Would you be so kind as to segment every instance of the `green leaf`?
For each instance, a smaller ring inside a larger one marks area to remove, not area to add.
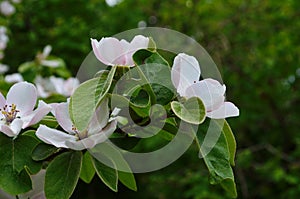
[[[122,110],[126,109],[129,107],[133,110],[134,110],[136,114],[140,117],[144,118],[149,116],[149,111],[151,106],[149,97],[148,99],[148,103],[143,105],[141,104],[136,104],[130,101],[130,100],[123,96],[115,94],[112,94],[111,97],[111,104],[115,106],[116,106]],[[125,113],[126,115],[129,113]]]
[[[46,171],[45,182],[45,192],[47,199],[69,199],[72,194],[77,184],[79,178],[82,162],[82,153],[79,151],[72,151],[66,152],[61,154],[54,159],[49,165]]]
[[[46,143],[41,143],[39,144],[35,147],[35,148],[32,153],[32,158],[33,160],[38,161],[44,160],[51,156],[55,153],[59,151],[59,149],[51,145],[45,144]]]
[[[230,154],[230,162],[233,167],[235,165],[235,161],[236,147],[236,141],[233,133],[229,125],[225,119],[221,119],[223,120],[215,120],[213,121],[217,123],[216,124],[220,126],[220,128],[222,127],[222,132],[224,135],[226,139],[228,145],[228,149]],[[223,125],[223,127],[221,126]]]
[[[30,177],[28,172],[37,173],[41,168],[41,163],[33,161],[31,157],[31,153],[38,143],[36,139],[30,136],[22,135],[14,139],[8,137],[3,134],[0,134],[0,155],[1,159],[0,164],[0,187],[6,192],[14,195],[26,192],[31,189],[31,182]],[[28,171],[25,170],[25,167],[28,168]]]
[[[100,77],[91,79],[81,84],[75,91],[71,98],[69,108],[70,116],[73,122],[79,131],[82,131],[86,129],[96,108],[102,100],[107,93],[111,85],[116,69],[116,67],[112,67],[111,71],[107,74],[108,73],[102,73]]]
[[[114,170],[110,167],[114,167],[117,172],[117,177],[121,182],[123,184],[130,189],[136,191],[137,189],[136,182],[134,176],[131,171],[131,169],[126,161],[120,152],[114,147],[112,143],[105,142],[96,146],[92,149],[88,150],[90,151],[92,156],[94,156],[94,160],[99,161],[97,162],[102,161],[109,165],[111,170]]]
[[[191,97],[193,98],[190,98],[184,103],[183,104],[179,102],[175,101],[171,102],[171,107],[176,116],[183,120],[184,121],[193,124],[200,124],[205,120],[206,112],[205,107],[203,103],[200,98],[195,97]]]
[[[118,171],[118,174],[120,182],[128,188],[134,191],[137,191],[137,187],[134,175],[133,174],[133,173],[126,172],[120,171]]]
[[[32,189],[32,185],[31,180],[29,175],[25,169],[21,170],[21,172],[17,172],[17,171],[12,169],[14,168],[8,165],[7,166],[1,167],[0,168],[1,169],[0,176],[0,188],[4,190],[6,192],[12,195],[16,195],[30,191]]]
[[[30,136],[24,135],[22,135],[16,138],[17,139],[12,139],[2,134],[0,134],[0,156],[1,158],[0,167],[11,166],[15,171],[20,172],[24,169],[25,165],[29,168],[30,172],[34,174],[38,172],[41,168],[41,163],[33,161],[31,157],[32,152],[39,142],[34,138]]]
[[[230,160],[231,155],[230,154],[229,147],[227,142],[226,137],[221,124],[221,120],[210,120],[209,127],[204,129],[202,124],[198,130],[197,135],[197,142],[200,149],[199,156],[203,158],[206,165],[209,171],[210,175],[210,184],[220,184],[227,192],[230,196],[236,198],[237,196],[236,186],[234,180],[234,175],[231,167]]]
[[[58,125],[58,123],[55,117],[51,116],[44,116],[44,118],[38,123],[41,124],[48,126],[50,128],[56,128]]]
[[[95,174],[95,170],[93,165],[93,161],[91,156],[89,152],[87,150],[84,155],[83,157],[82,166],[80,174],[80,179],[84,181],[86,183],[90,183],[92,180]]]
[[[139,68],[144,75],[148,82],[149,82],[156,97],[156,103],[163,105],[165,105],[168,103],[175,97],[176,91],[173,85],[171,80],[170,67],[168,63],[161,55],[156,52],[151,52],[147,50],[138,50],[133,56],[134,59],[137,64],[139,64]]]
[[[107,161],[108,161],[115,167],[113,168],[112,168],[106,165],[94,158],[93,161],[94,167],[96,171],[97,174],[104,184],[114,191],[117,192],[118,188],[117,186],[118,184],[118,173],[114,164],[111,159],[107,158],[106,162]]]

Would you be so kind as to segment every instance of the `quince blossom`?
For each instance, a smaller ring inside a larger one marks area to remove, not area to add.
[[[215,119],[220,119],[228,117],[239,116],[239,110],[233,103],[225,101],[225,96],[226,86],[221,84],[217,81],[213,79],[209,78],[199,81],[201,73],[200,67],[198,62],[195,57],[183,53],[179,53],[175,58],[171,72],[171,77],[173,84],[177,90],[180,96],[188,98],[194,97],[198,97],[202,100],[204,104],[206,109],[206,113],[207,117]]]
[[[143,49],[147,49],[148,47],[149,42],[149,38],[145,37],[141,35],[136,35],[130,43],[123,39],[121,40],[112,37],[102,38],[99,42],[95,39],[91,39],[92,48],[95,55],[98,60],[107,65],[129,66],[134,66],[134,62],[132,58],[133,54],[138,50]]]
[[[40,125],[40,126],[37,130],[36,134],[39,139],[48,144],[63,148],[68,148],[76,150],[81,150],[85,149],[92,148],[99,143],[106,141],[108,138],[114,131],[116,129],[117,121],[115,118],[109,118],[108,100],[106,97],[100,105],[95,112],[86,130],[80,132],[71,121],[68,109],[70,103],[66,102],[53,105],[54,110],[53,112],[59,124],[67,133],[62,131],[50,128],[44,125]]]
[[[10,137],[14,137],[18,135],[22,129],[24,129],[39,122],[44,116],[50,112],[51,107],[42,101],[39,101],[37,109],[33,110],[35,106],[37,98],[37,93],[36,89],[33,84],[25,82],[20,82],[12,86],[8,92],[5,100],[4,96],[0,92],[0,131]]]
[[[67,97],[71,96],[76,88],[78,87],[80,83],[78,79],[76,78],[71,77],[66,80],[62,78],[52,76],[48,78],[44,78],[40,76],[37,76],[35,80],[35,84],[37,88],[38,95],[39,97],[46,98],[50,96],[51,94],[56,93]]]

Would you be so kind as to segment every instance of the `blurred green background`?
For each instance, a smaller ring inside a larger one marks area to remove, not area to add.
[[[91,51],[90,37],[99,39],[104,36],[110,36],[129,29],[146,26],[165,27],[176,30],[194,38],[208,51],[220,69],[227,87],[227,99],[235,103],[240,109],[241,113],[240,117],[228,120],[236,137],[238,145],[235,172],[239,198],[297,198],[300,194],[300,104],[300,55],[300,19],[300,1],[296,0],[277,1],[241,0],[228,0],[224,1],[210,0],[170,0],[166,1],[156,0],[123,0],[114,5],[107,5],[118,1],[82,0],[24,0],[16,6],[16,13],[4,20],[10,31],[9,35],[10,39],[3,62],[11,67],[9,72],[15,72],[20,64],[33,59],[37,51],[42,50],[45,45],[51,44],[53,48],[53,54],[63,58],[74,75],[85,57]],[[137,174],[138,192],[133,192],[121,186],[119,193],[113,193],[100,182],[96,177],[90,185],[80,182],[72,197],[92,199],[105,198],[217,198],[226,198],[224,191],[218,186],[208,185],[208,173],[202,161],[197,158],[197,149],[192,147],[185,155],[170,166],[159,171],[145,174]]]

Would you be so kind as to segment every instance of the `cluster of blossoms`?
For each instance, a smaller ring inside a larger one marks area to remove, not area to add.
[[[0,130],[8,136],[13,137],[17,136],[21,130],[39,122],[42,118],[50,112],[55,116],[59,124],[65,132],[53,129],[43,125],[38,128],[36,134],[40,139],[49,144],[59,147],[71,148],[77,150],[81,150],[85,148],[92,148],[97,144],[104,141],[115,131],[117,123],[115,119],[116,111],[110,116],[108,105],[108,100],[104,99],[96,111],[87,128],[80,133],[72,122],[69,113],[69,102],[57,103],[49,105],[40,100],[36,109],[34,109],[38,96],[45,98],[49,96],[51,92],[56,92],[65,96],[71,96],[75,88],[79,86],[79,80],[72,78],[65,80],[52,76],[46,79],[39,77],[36,78],[36,88],[33,84],[25,82],[20,82],[12,86],[7,95],[6,100],[2,94],[0,94],[0,115],[1,117]],[[219,82],[211,78],[200,80],[201,73],[199,64],[195,57],[182,53],[175,57],[171,71],[171,79],[179,95],[187,99],[193,97],[199,97],[203,102],[206,109],[206,116],[214,119],[218,119],[235,116],[239,116],[239,110],[233,103],[225,101],[225,93],[226,87]],[[143,49],[147,49],[149,44],[149,38],[139,35],[134,37],[130,43],[125,40],[119,40],[115,38],[102,38],[99,42],[95,39],[91,39],[93,51],[98,60],[107,65],[120,66],[135,66],[132,56],[138,50]],[[49,54],[51,49],[48,45],[40,56],[42,62]],[[49,63],[53,68],[54,63]]]
[[[38,124],[35,134],[42,142],[60,148],[71,149],[77,151],[94,148],[98,144],[106,141],[117,129],[117,124],[121,119],[120,113],[121,109],[109,106],[110,95],[106,92],[98,102],[85,128],[81,129],[76,126],[70,107],[74,105],[71,102],[75,89],[81,86],[78,79],[74,78],[65,79],[53,76],[47,77],[43,77],[38,75],[33,79],[34,84],[24,81],[22,76],[16,73],[5,77],[6,82],[17,82],[9,90],[5,98],[0,91],[0,131],[7,136],[16,139],[23,130]],[[205,117],[213,119],[222,119],[239,115],[239,109],[231,102],[225,101],[225,96],[226,86],[218,81],[211,78],[201,79],[201,70],[200,65],[195,57],[180,52],[174,59],[172,65],[169,77],[177,91],[177,98],[185,102],[191,98],[196,97],[202,101],[205,109]],[[130,42],[111,37],[103,38],[99,41],[95,39],[91,39],[91,44],[94,54],[99,61],[108,66],[114,67],[115,71],[117,67],[124,66],[131,68],[137,65],[133,56],[137,51],[142,49],[147,50],[149,48],[150,38],[140,35],[136,35]],[[57,68],[61,65],[58,60],[47,59],[51,51],[51,46],[46,46],[42,53],[38,54],[35,61],[40,65],[52,68]],[[48,104],[41,100],[37,101],[39,97],[45,100],[54,93],[68,97],[65,102]],[[41,123],[44,117],[51,114],[56,120],[60,127],[54,128]],[[112,83],[115,73],[110,77]],[[82,99],[89,100],[95,101],[95,99]]]

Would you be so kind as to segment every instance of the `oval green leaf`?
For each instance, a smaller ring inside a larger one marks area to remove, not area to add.
[[[79,151],[72,151],[66,152],[61,154],[54,159],[49,165],[46,171],[45,182],[45,192],[47,199],[69,199],[72,194],[76,186],[78,181],[82,163],[82,153]]]
[[[177,101],[175,101],[171,102],[171,107],[176,116],[180,118],[182,120],[188,123],[195,124],[197,125],[203,123],[203,120],[204,122],[206,116],[206,112],[205,107],[201,99],[196,97],[191,97],[193,98],[189,98],[185,103],[181,103]]]

